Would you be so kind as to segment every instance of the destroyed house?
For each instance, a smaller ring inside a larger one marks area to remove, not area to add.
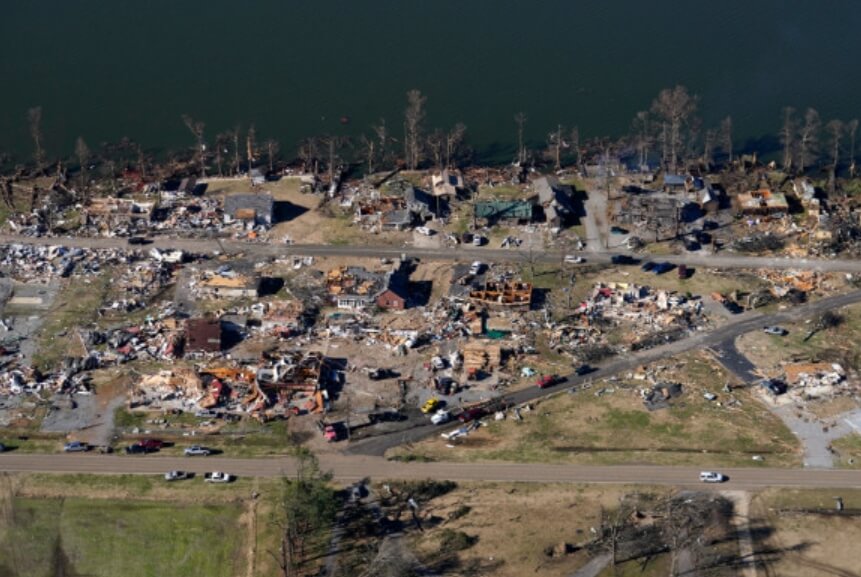
[[[263,225],[268,226],[273,224],[274,214],[274,199],[269,193],[244,193],[242,194],[235,194],[226,196],[224,200],[224,214],[232,219],[243,221],[254,226],[259,225]]]
[[[128,199],[105,197],[105,198],[92,198],[84,209],[85,224],[89,225],[102,222],[108,225],[114,225],[136,221],[148,221],[154,206],[153,202],[143,203]]]
[[[469,299],[473,302],[491,307],[510,308],[530,308],[533,288],[531,283],[515,281],[488,281],[480,288],[475,288],[469,291]]]
[[[267,331],[285,332],[302,330],[305,326],[305,310],[304,306],[300,301],[294,300],[287,301],[279,301],[271,303],[261,319],[261,327]]]
[[[771,215],[779,213],[787,213],[789,207],[785,195],[781,193],[775,193],[768,189],[760,189],[744,193],[740,193],[737,198],[739,210],[742,214],[751,215]]]
[[[449,196],[453,197],[457,195],[458,190],[464,188],[463,177],[459,174],[453,173],[446,169],[440,174],[433,174],[431,179],[433,196]]]
[[[318,352],[309,352],[304,354],[296,351],[282,355],[279,359],[258,368],[255,379],[260,388],[264,390],[268,389],[315,392],[322,387],[324,379],[325,358]]]
[[[354,219],[356,223],[371,225],[384,222],[383,215],[390,214],[396,211],[402,211],[404,214],[409,215],[405,200],[400,197],[384,196],[360,200],[356,202],[356,209]]]
[[[407,280],[401,271],[379,272],[369,271],[361,267],[341,267],[332,270],[328,273],[326,281],[327,289],[332,304],[343,309],[363,309],[375,305],[385,309],[403,310],[407,306]]]
[[[211,298],[234,298],[255,297],[259,295],[260,278],[253,278],[242,275],[238,275],[230,277],[220,275],[216,275],[210,278],[200,281],[198,292],[201,296]]]
[[[481,220],[490,225],[500,222],[521,223],[531,222],[533,218],[533,204],[525,200],[488,200],[486,201],[476,201],[474,208],[474,215],[477,220]]]
[[[189,352],[220,352],[222,348],[222,329],[220,320],[199,318],[187,320],[185,333],[186,337],[186,344],[185,349]]]

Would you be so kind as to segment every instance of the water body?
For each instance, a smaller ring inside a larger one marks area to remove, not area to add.
[[[207,123],[207,137],[233,126],[255,124],[261,139],[275,137],[290,154],[303,136],[327,133],[360,133],[381,116],[400,133],[406,90],[417,87],[428,96],[428,125],[445,127],[462,120],[468,126],[471,144],[495,157],[507,157],[515,139],[514,113],[522,110],[528,117],[527,136],[537,142],[558,123],[579,125],[584,136],[623,134],[637,110],[645,109],[660,88],[682,83],[701,96],[701,114],[710,125],[729,113],[735,119],[738,143],[776,132],[782,106],[817,107],[824,119],[861,117],[861,76],[854,71],[861,55],[861,3],[856,0],[727,0],[720,2],[601,0],[162,0],[117,2],[113,0],[6,0],[0,10],[0,149],[28,155],[30,147],[25,111],[41,104],[49,154],[71,154],[75,138],[81,134],[92,146],[127,136],[149,147],[182,148],[193,141],[179,118],[184,112]]]

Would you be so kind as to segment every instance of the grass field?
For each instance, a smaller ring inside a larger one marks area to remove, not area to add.
[[[664,361],[660,365],[677,367],[661,373],[659,379],[683,384],[684,392],[669,408],[649,412],[643,405],[638,389],[649,386],[647,382],[623,379],[616,382],[599,382],[574,394],[563,393],[534,405],[533,411],[522,412],[523,420],[486,421],[486,425],[450,446],[438,437],[392,452],[396,455],[413,455],[440,460],[470,461],[493,460],[529,462],[559,462],[595,464],[642,463],[677,465],[758,466],[752,455],[763,455],[768,466],[798,466],[800,459],[797,442],[789,430],[754,399],[747,391],[737,390],[731,393],[735,400],[720,390],[730,378],[710,358],[692,353],[680,359]],[[704,391],[718,395],[718,401],[709,401],[703,398]]]
[[[832,442],[832,447],[836,454],[838,466],[845,468],[861,468],[861,436],[857,433],[853,433]]]
[[[6,506],[8,512],[0,522],[0,573],[23,577],[49,575],[127,576],[171,576],[232,577],[244,568],[241,552],[243,545],[239,523],[240,506],[234,505],[186,505],[118,500],[101,500],[97,504],[89,500],[76,498],[54,499],[13,498]]]

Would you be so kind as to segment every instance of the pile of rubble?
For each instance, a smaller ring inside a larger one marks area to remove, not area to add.
[[[129,252],[116,249],[102,249],[70,248],[58,245],[44,246],[9,244],[0,246],[0,270],[15,280],[23,282],[47,282],[56,277],[84,276],[95,275],[101,272],[105,266],[126,265],[144,258],[142,254],[136,251]]]

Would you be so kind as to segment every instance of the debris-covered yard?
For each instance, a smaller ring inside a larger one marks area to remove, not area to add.
[[[734,387],[738,383],[709,357],[701,354],[691,354],[650,366],[612,380],[604,379],[573,388],[546,400],[500,414],[498,420],[492,415],[484,419],[484,426],[454,439],[432,438],[408,449],[394,449],[394,455],[410,454],[439,460],[494,460],[602,464],[628,462],[645,462],[659,464],[700,464],[794,466],[800,462],[797,442],[787,428],[763,406],[748,389]]]

